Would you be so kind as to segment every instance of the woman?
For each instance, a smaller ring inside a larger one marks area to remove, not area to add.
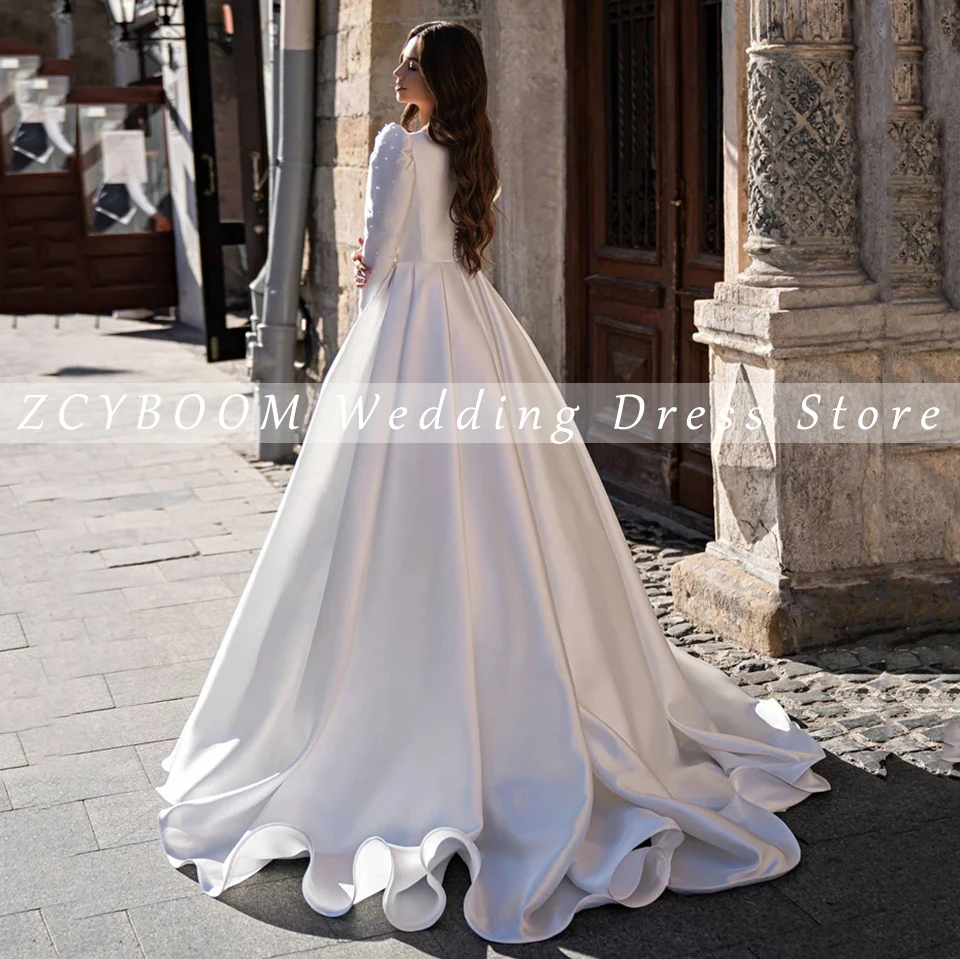
[[[403,124],[388,124],[378,135],[368,171],[363,248],[355,255],[361,310],[327,376],[288,488],[191,716],[164,767],[170,775],[158,792],[171,804],[158,817],[163,844],[173,865],[194,861],[203,890],[214,896],[280,857],[310,856],[301,887],[308,904],[326,916],[340,916],[365,897],[382,890],[385,915],[399,930],[424,930],[444,911],[443,873],[454,853],[465,859],[473,881],[463,904],[468,923],[481,937],[498,942],[534,942],[560,933],[579,910],[611,902],[644,907],[664,891],[708,892],[774,878],[798,864],[799,844],[775,812],[830,786],[811,769],[824,752],[773,700],[756,702],[719,671],[673,647],[660,630],[605,492],[579,435],[570,443],[332,442],[324,432],[335,392],[359,383],[541,384],[560,394],[529,337],[478,268],[494,227],[493,202],[498,183],[486,110],[486,78],[479,43],[465,27],[440,21],[411,30],[395,73]]]

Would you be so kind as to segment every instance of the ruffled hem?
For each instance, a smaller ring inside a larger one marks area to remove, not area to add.
[[[580,910],[616,903],[636,909],[651,904],[666,890],[684,894],[707,893],[773,879],[797,866],[801,852],[790,830],[772,811],[786,809],[814,793],[830,789],[829,783],[809,768],[824,755],[820,750],[786,770],[743,761],[727,774],[735,796],[723,809],[711,809],[668,797],[637,795],[595,767],[595,803],[587,830],[565,874],[553,888],[525,901],[517,914],[484,921],[479,903],[490,898],[477,890],[483,862],[477,842],[483,829],[468,833],[452,826],[438,826],[425,834],[419,845],[400,845],[375,835],[364,840],[351,855],[319,852],[310,836],[290,823],[268,822],[247,831],[222,859],[197,855],[175,856],[178,830],[170,817],[183,806],[214,806],[246,791],[176,803],[159,813],[160,840],[173,867],[194,863],[201,891],[213,897],[249,878],[273,860],[310,857],[301,884],[304,899],[316,913],[333,918],[346,914],[355,904],[381,892],[384,917],[400,932],[417,932],[435,925],[447,907],[443,879],[452,857],[459,854],[469,869],[471,885],[464,899],[464,919],[477,935],[494,943],[525,943],[546,940],[562,932]],[[685,841],[698,847],[717,841],[717,853],[731,857],[721,881],[710,881],[674,855]],[[169,803],[164,785],[154,789]],[[752,853],[757,862],[746,867]],[[620,809],[611,814],[611,801]]]
[[[443,879],[452,857],[458,853],[469,869],[471,884],[464,901],[464,919],[476,934],[489,941],[507,943],[535,942],[553,937],[567,927],[577,912],[600,905],[617,903],[635,908],[651,904],[668,886],[672,853],[684,838],[676,823],[661,819],[661,828],[650,838],[648,846],[632,848],[622,856],[609,876],[605,893],[585,891],[571,877],[575,867],[565,876],[567,906],[565,913],[548,907],[554,927],[515,936],[500,936],[483,927],[471,913],[471,896],[481,869],[481,855],[471,836],[453,827],[439,827],[430,831],[418,846],[397,845],[377,836],[366,839],[355,852],[349,872],[352,883],[338,878],[347,857],[318,855],[309,836],[289,824],[271,823],[256,827],[241,839],[222,863],[199,856],[180,858],[166,851],[169,862],[177,868],[189,863],[195,864],[201,891],[214,898],[247,879],[274,860],[310,857],[301,884],[303,898],[316,913],[332,918],[343,916],[356,904],[382,891],[383,915],[400,932],[417,932],[432,927],[441,917],[447,905]],[[162,829],[165,810],[160,815]]]

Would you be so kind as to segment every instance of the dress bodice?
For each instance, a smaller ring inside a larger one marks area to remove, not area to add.
[[[393,264],[398,261],[429,262],[448,262],[454,260],[455,226],[449,214],[454,188],[449,149],[431,140],[426,132],[407,133],[398,123],[389,123],[381,129],[376,139],[368,167],[364,213],[364,258],[371,271],[366,286],[361,289],[360,300],[361,311],[387,277]]]

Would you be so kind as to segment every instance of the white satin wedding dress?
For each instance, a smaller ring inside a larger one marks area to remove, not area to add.
[[[582,909],[608,903],[645,907],[664,891],[709,892],[775,878],[798,864],[799,843],[775,813],[830,785],[811,768],[825,753],[773,700],[755,701],[718,670],[672,646],[661,631],[609,501],[578,433],[571,443],[437,444],[312,443],[309,431],[282,501],[194,708],[167,759],[159,832],[171,864],[195,863],[202,889],[213,897],[279,858],[309,856],[301,888],[311,908],[331,918],[379,891],[387,919],[401,931],[433,925],[444,909],[443,872],[454,853],[465,859],[473,879],[463,905],[469,926],[488,941],[529,942],[554,936]],[[372,270],[358,316],[324,381],[309,430],[338,384],[364,382],[554,383],[529,337],[482,273],[471,278],[453,259],[449,154],[426,136],[389,123],[377,137],[367,177],[365,256]]]

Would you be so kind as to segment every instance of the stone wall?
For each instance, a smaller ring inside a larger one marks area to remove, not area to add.
[[[566,75],[564,64],[563,5],[555,0],[484,0],[482,7],[486,59],[491,81],[490,109],[503,191],[498,203],[503,212],[491,254],[495,262],[492,278],[499,291],[532,338],[554,376],[560,380],[564,361],[565,331],[564,275],[566,194],[565,163]]]

